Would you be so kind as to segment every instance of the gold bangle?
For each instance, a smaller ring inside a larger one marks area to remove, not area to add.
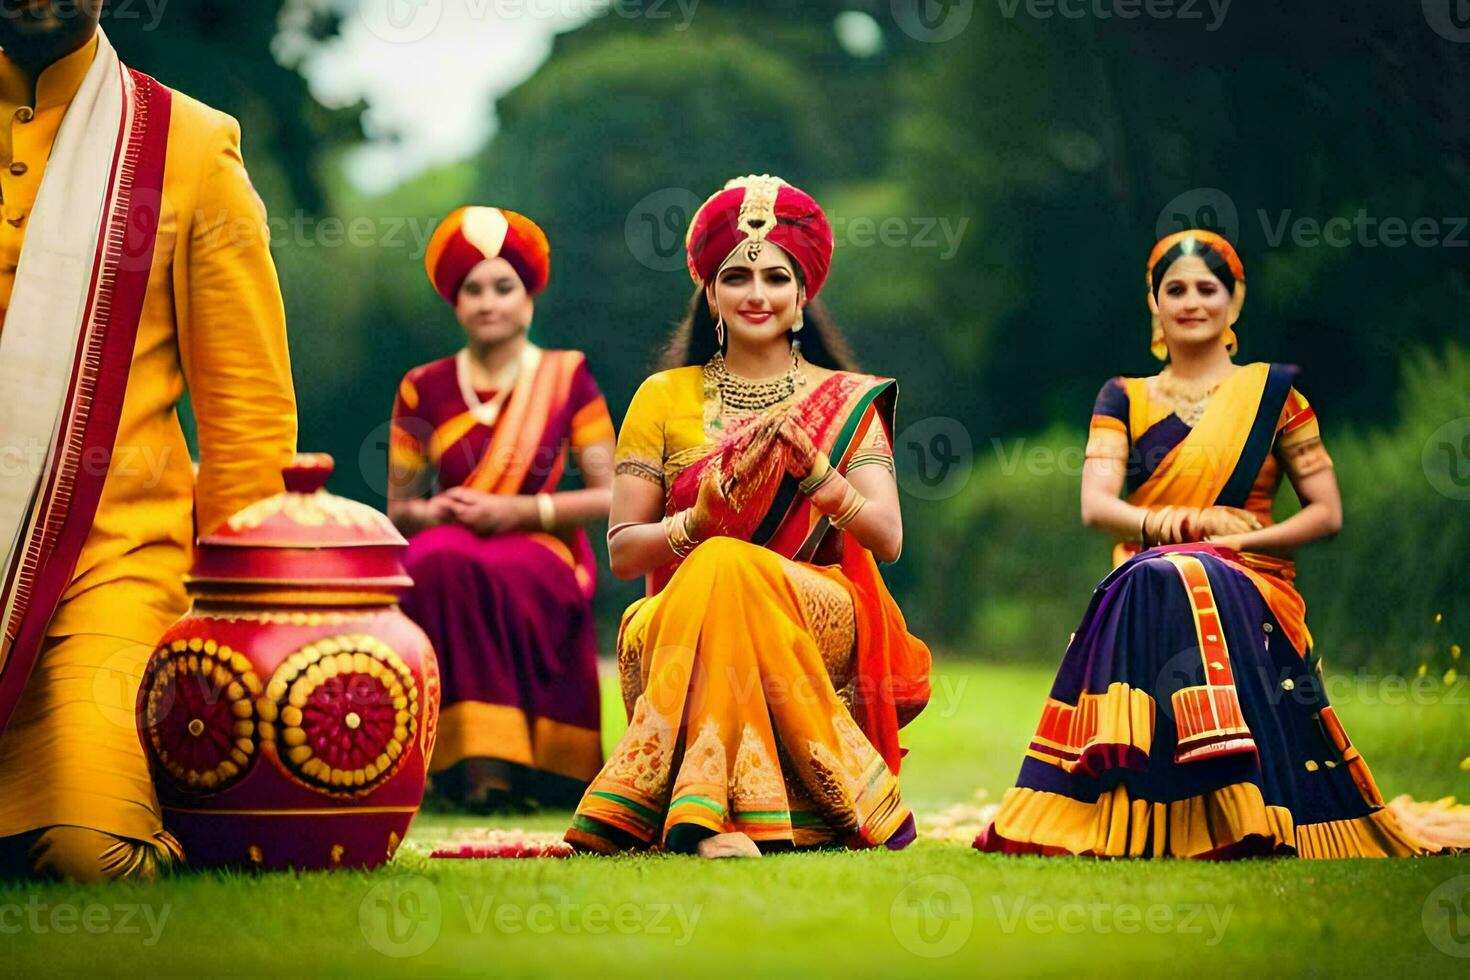
[[[549,493],[537,493],[536,500],[541,531],[552,532],[556,525],[556,514],[554,501]]]
[[[642,522],[623,522],[610,527],[606,535],[606,539],[609,545],[618,534],[630,527],[640,524]]]
[[[840,530],[846,528],[856,517],[868,499],[854,489],[853,494],[854,498],[850,505],[841,513],[831,519],[832,526]]]
[[[697,544],[690,535],[687,528],[689,510],[685,510],[665,518],[663,522],[667,541],[672,552],[679,559],[685,558],[693,551]]]
[[[830,459],[824,452],[818,451],[810,473],[800,481],[799,488],[803,494],[810,495],[828,481],[835,472]]]
[[[832,526],[839,529],[845,528],[855,517],[858,511],[868,500],[854,487],[847,482],[840,501],[831,510],[823,511],[829,516]]]

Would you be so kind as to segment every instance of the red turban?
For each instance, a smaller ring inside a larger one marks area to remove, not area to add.
[[[731,180],[696,211],[686,238],[686,252],[690,273],[697,285],[705,285],[740,245],[770,241],[789,253],[803,275],[808,300],[816,296],[828,276],[834,243],[830,225],[819,205],[808,194],[771,175],[752,175]]]
[[[543,231],[531,219],[510,210],[478,206],[458,208],[440,223],[430,240],[425,257],[426,271],[436,291],[451,305],[455,305],[460,287],[473,269],[488,258],[503,257],[511,264],[528,292],[534,295],[544,289],[549,278],[549,243]]]

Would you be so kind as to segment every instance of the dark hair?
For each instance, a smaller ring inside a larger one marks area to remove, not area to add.
[[[660,358],[657,369],[664,370],[707,363],[719,351],[714,318],[710,313],[703,288],[697,288],[682,319],[676,326]],[[803,359],[815,365],[834,370],[855,371],[859,369],[842,332],[820,300],[812,299],[804,309],[804,327],[798,336]]]
[[[1227,293],[1233,292],[1236,281],[1225,257],[1207,243],[1193,238],[1185,238],[1175,244],[1155,264],[1151,278],[1153,295],[1157,297],[1167,271],[1173,264],[1185,255],[1195,255],[1204,262],[1209,272],[1221,282]]]

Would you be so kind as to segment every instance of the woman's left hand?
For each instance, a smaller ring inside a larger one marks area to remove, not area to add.
[[[515,495],[490,494],[464,487],[455,487],[445,491],[444,496],[450,498],[455,520],[482,535],[494,535],[517,529],[524,525],[526,512],[526,498]]]
[[[816,462],[818,451],[808,434],[793,417],[788,416],[782,423],[778,435],[788,448],[786,468],[791,477],[800,480],[810,475]]]

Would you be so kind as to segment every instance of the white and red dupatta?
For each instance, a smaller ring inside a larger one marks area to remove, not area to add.
[[[100,36],[96,56],[60,127],[33,211],[0,341],[0,577],[0,732],[4,729],[30,675],[50,621],[72,577],[95,514],[112,455],[158,230],[172,94],[157,82],[122,65],[104,34]]]

